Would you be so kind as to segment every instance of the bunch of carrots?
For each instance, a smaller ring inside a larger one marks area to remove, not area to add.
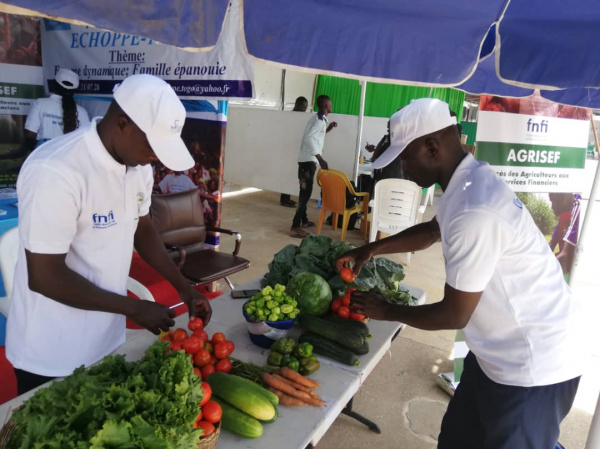
[[[326,405],[314,390],[319,387],[319,383],[311,379],[306,378],[297,372],[287,367],[281,367],[280,369],[271,373],[261,372],[261,379],[271,392],[277,395],[281,405],[288,406],[304,406],[308,405],[322,407]]]

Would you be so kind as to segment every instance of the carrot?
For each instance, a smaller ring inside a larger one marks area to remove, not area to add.
[[[307,393],[312,397],[316,399],[321,399],[317,393],[307,387],[304,386],[286,378],[279,375],[277,371],[271,374],[277,379],[281,381],[286,383],[297,390],[303,391]]]
[[[309,405],[301,400],[290,396],[270,386],[269,391],[273,392],[279,399],[280,404],[286,406],[304,406]]]
[[[279,370],[282,376],[299,384],[303,385],[309,388],[317,388],[320,386],[319,383],[311,379],[305,377],[293,370],[288,367],[283,367]]]
[[[267,373],[261,373],[261,377],[265,384],[269,386],[279,390],[291,396],[301,400],[311,405],[318,406],[324,406],[323,402],[312,397],[308,393],[301,391],[297,390],[286,383],[279,380],[275,378],[271,375]]]

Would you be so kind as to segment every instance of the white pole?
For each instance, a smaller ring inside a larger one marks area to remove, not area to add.
[[[365,103],[367,84],[367,80],[361,80],[361,89],[360,108],[358,120],[358,127],[356,149],[353,177],[355,184],[358,182],[358,174],[359,162],[362,144],[362,133],[363,129],[364,109]]]
[[[594,415],[591,423],[585,448],[588,449],[599,449],[600,447],[600,396],[599,396]]]

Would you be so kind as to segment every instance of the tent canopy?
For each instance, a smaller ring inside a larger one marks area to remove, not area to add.
[[[545,97],[561,102],[591,107],[600,107],[600,47],[596,43],[596,26],[600,21],[600,4],[595,0],[568,2],[560,0],[460,0],[423,0],[418,2],[403,0],[333,0],[326,2],[315,0],[246,0],[243,4],[243,24],[248,52],[256,58],[324,73],[376,81],[417,85],[455,87],[471,93],[510,96],[528,96],[534,88],[542,89]],[[12,0],[0,5],[0,9],[7,10],[7,3],[64,20],[76,20],[116,32],[140,35],[183,48],[208,49],[216,43],[227,10],[228,0],[117,0],[65,2],[61,0]]]

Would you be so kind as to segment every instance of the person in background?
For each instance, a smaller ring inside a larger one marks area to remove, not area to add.
[[[308,101],[305,97],[301,96],[296,99],[294,107],[291,111],[306,112],[308,105]],[[280,196],[280,205],[287,207],[296,207],[297,205],[296,201],[291,200],[291,195],[282,193]]]
[[[6,355],[16,371],[18,393],[22,394],[56,377],[66,376],[82,365],[89,366],[98,362],[125,342],[126,317],[157,335],[174,325],[175,312],[157,302],[127,298],[127,281],[134,247],[143,259],[174,286],[180,297],[188,306],[190,317],[200,316],[207,324],[212,314],[209,302],[184,278],[168,255],[149,214],[153,181],[151,163],[159,160],[172,170],[181,171],[192,168],[194,161],[181,138],[181,130],[186,116],[185,109],[174,91],[165,81],[150,75],[132,75],[115,88],[113,100],[103,118],[95,118],[89,125],[69,134],[51,140],[34,151],[23,165],[17,181],[19,208],[19,250],[7,324]]]
[[[442,421],[437,449],[477,448],[502,449],[522,448],[537,449],[555,448],[561,423],[572,407],[587,354],[584,316],[581,302],[572,293],[562,276],[561,267],[527,209],[487,163],[478,162],[462,146],[454,117],[449,114],[448,104],[436,99],[418,99],[391,117],[391,145],[381,157],[379,164],[387,164],[397,157],[401,160],[408,177],[424,188],[438,182],[443,192],[436,205],[436,217],[392,236],[350,251],[337,260],[337,269],[351,266],[355,277],[373,256],[422,250],[440,241],[445,262],[446,284],[442,301],[419,306],[392,305],[380,293],[352,292],[350,310],[376,320],[397,321],[424,330],[462,329],[470,351],[465,359],[462,377]]]
[[[574,259],[578,239],[578,235],[581,195],[568,193],[550,193],[549,197],[552,204],[552,208],[555,214],[558,218],[558,222],[550,242],[549,241],[550,249],[554,252],[558,244],[559,250],[556,256],[561,266],[564,275],[569,276]]]
[[[79,86],[79,77],[75,72],[63,68],[57,72],[53,83],[52,94],[47,98],[41,98],[35,101],[30,110],[25,123],[25,148],[28,154],[36,147],[49,140],[73,131],[90,123],[87,111],[82,107],[76,104],[73,96]]]
[[[196,188],[196,186],[192,180],[188,177],[186,173],[178,171],[173,171],[165,176],[162,180],[158,185],[160,189],[162,194],[176,193],[191,190]]]
[[[304,228],[315,226],[314,222],[308,220],[307,211],[307,205],[312,193],[316,165],[318,162],[322,169],[328,169],[328,164],[322,157],[325,135],[338,125],[336,122],[329,123],[327,117],[332,111],[332,103],[330,98],[326,95],[322,95],[317,98],[318,113],[312,116],[309,120],[305,129],[301,144],[298,160],[298,177],[300,186],[299,199],[296,211],[290,231],[292,237],[302,238],[310,234]]]

